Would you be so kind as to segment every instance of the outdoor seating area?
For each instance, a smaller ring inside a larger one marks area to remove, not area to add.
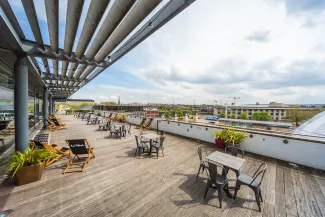
[[[286,162],[245,152],[243,156],[231,156],[231,150],[216,149],[214,144],[203,143],[195,140],[170,134],[162,134],[152,130],[143,133],[133,125],[126,137],[121,139],[109,138],[109,130],[98,130],[99,125],[89,125],[74,116],[63,115],[58,117],[69,126],[66,130],[50,132],[50,138],[44,135],[37,137],[38,141],[47,141],[60,147],[70,149],[69,155],[77,160],[80,153],[84,154],[86,161],[80,168],[83,172],[62,174],[67,168],[67,157],[65,156],[47,166],[44,170],[43,176],[39,181],[17,187],[12,179],[1,179],[0,192],[0,210],[11,210],[13,216],[193,216],[324,216],[325,198],[325,172],[305,167],[292,167]],[[252,180],[260,170],[265,175],[256,182]],[[155,155],[147,157],[150,151],[159,151],[158,160]],[[255,196],[256,191],[259,195],[260,213],[257,200]],[[72,164],[68,164],[69,170],[74,168]],[[201,162],[203,166],[197,173]],[[156,147],[165,147],[157,150]],[[140,160],[138,155],[141,149]]]

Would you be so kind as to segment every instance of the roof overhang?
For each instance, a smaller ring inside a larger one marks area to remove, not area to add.
[[[126,41],[125,40],[154,10],[161,2],[161,0],[121,0],[117,1],[103,0],[93,0],[90,4],[80,37],[76,40],[76,36],[84,4],[84,0],[72,1],[68,1],[66,20],[66,24],[63,48],[59,48],[58,42],[59,34],[59,0],[49,0],[45,1],[46,14],[49,34],[50,38],[50,45],[44,44],[33,0],[26,0],[22,1],[23,6],[27,16],[28,22],[34,35],[35,41],[27,40],[7,0],[2,0],[1,5],[0,16],[1,36],[7,40],[13,52],[17,55],[27,55],[30,71],[36,75],[40,81],[48,87],[53,98],[67,98],[73,94],[89,82],[152,34],[196,0],[170,0],[152,15],[148,21],[144,24]],[[48,61],[53,61],[53,70],[50,70]],[[42,58],[42,63],[35,60],[36,57]],[[72,51],[74,42],[77,44],[75,51]],[[60,60],[62,63],[62,69],[58,68]],[[44,68],[43,73],[40,68]]]

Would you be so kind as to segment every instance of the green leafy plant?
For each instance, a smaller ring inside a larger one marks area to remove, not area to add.
[[[252,120],[265,121],[270,121],[272,120],[272,116],[267,112],[254,112],[254,114],[252,116]]]
[[[237,143],[238,144],[244,141],[247,137],[246,133],[235,131],[234,127],[228,127],[226,130],[226,134],[225,138],[226,136],[225,142],[227,143],[231,143],[234,147]]]
[[[225,118],[226,116],[225,112],[223,112],[218,116],[221,118]]]
[[[227,129],[224,128],[222,131],[216,131],[211,134],[214,136],[215,136],[217,140],[224,140],[224,142],[227,138]]]
[[[127,118],[128,117],[124,114],[118,114],[117,116],[118,120],[123,121],[125,121]]]
[[[27,147],[23,153],[18,151],[15,152],[10,155],[3,158],[0,158],[0,168],[2,168],[1,173],[6,174],[12,173],[12,179],[21,168],[38,164],[43,162],[49,159],[56,158],[57,154],[54,150],[46,149],[39,149],[30,144],[28,148]]]
[[[231,114],[230,118],[232,119],[236,119],[236,114]]]

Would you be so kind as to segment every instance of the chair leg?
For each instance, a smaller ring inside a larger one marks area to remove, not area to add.
[[[138,146],[135,151],[134,157],[135,156],[136,156],[138,148]]]
[[[205,199],[210,186],[210,182],[208,180],[207,185],[205,192],[204,199]],[[201,166],[200,167],[201,169]]]
[[[234,200],[236,198],[237,192],[240,188],[240,184],[236,182],[235,192],[233,198]]]
[[[164,150],[163,146],[161,150],[162,150],[162,152],[163,158],[164,156],[163,148]]]
[[[157,158],[158,160],[159,152],[159,148],[156,148],[156,152]]]
[[[261,212],[260,198],[259,193],[259,189],[254,189],[255,196],[257,204],[259,208],[259,212]]]
[[[139,148],[139,160],[141,156],[141,148]]]
[[[263,202],[262,193],[260,187],[259,189],[259,194],[261,202]]]
[[[219,200],[220,208],[222,208],[222,189],[220,186],[218,189],[218,196]]]
[[[200,166],[197,174],[197,178],[198,178],[201,168],[201,164]]]

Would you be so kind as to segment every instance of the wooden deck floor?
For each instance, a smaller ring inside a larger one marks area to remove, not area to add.
[[[64,138],[87,138],[95,150],[96,156],[83,173],[61,174],[67,162],[64,158],[52,165],[47,167],[40,181],[22,186],[15,186],[9,179],[1,180],[0,193],[0,211],[13,209],[13,216],[183,216],[232,216],[325,216],[325,177],[322,171],[299,167],[298,169],[290,167],[287,163],[264,157],[250,154],[245,157],[246,161],[242,172],[252,174],[260,162],[264,161],[268,163],[267,173],[262,185],[262,191],[264,200],[262,212],[258,212],[253,193],[249,188],[242,187],[235,201],[224,194],[223,209],[219,208],[217,192],[213,190],[209,191],[207,199],[203,199],[207,176],[203,173],[197,180],[196,178],[199,162],[196,149],[199,142],[176,136],[167,134],[165,149],[165,157],[148,157],[134,158],[135,141],[134,134],[138,132],[133,127],[132,135],[123,140],[107,139],[108,133],[97,131],[98,126],[88,125],[79,119],[68,116],[62,116],[63,122],[67,124],[68,129],[50,133],[52,143],[65,145]],[[210,151],[215,151],[212,145],[207,145]],[[229,178],[233,180],[235,175],[231,173]],[[230,181],[230,185],[234,185],[234,181]]]

